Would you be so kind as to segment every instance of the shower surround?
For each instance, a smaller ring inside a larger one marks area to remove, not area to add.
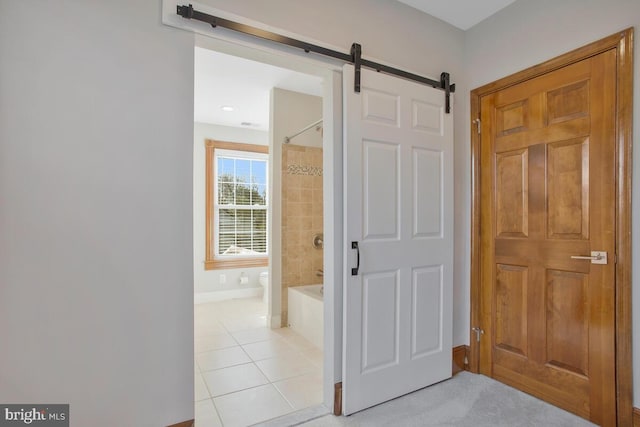
[[[288,304],[287,291],[289,287],[323,283],[323,278],[318,276],[317,272],[323,268],[323,250],[314,248],[313,241],[315,235],[323,233],[323,178],[322,174],[323,152],[321,148],[300,146],[285,144],[282,149],[282,326],[288,325]]]

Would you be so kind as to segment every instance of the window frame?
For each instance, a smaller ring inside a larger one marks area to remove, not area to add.
[[[263,256],[237,257],[226,259],[216,258],[216,243],[215,239],[216,235],[215,225],[217,220],[215,216],[214,196],[216,171],[215,152],[216,149],[223,150],[240,151],[267,154],[269,153],[269,147],[265,145],[247,144],[243,143],[220,141],[209,139],[205,139],[205,157],[206,161],[205,176],[206,209],[205,218],[205,260],[204,265],[206,270],[224,269],[268,266],[268,255]],[[267,217],[269,212],[268,205],[270,201],[268,194],[267,211]],[[270,166],[267,161],[267,171]]]

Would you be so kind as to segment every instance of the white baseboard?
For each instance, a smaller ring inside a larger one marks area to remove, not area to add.
[[[220,301],[239,298],[249,298],[262,296],[263,288],[261,287],[254,287],[248,288],[216,291],[198,293],[194,293],[194,304],[199,304]]]

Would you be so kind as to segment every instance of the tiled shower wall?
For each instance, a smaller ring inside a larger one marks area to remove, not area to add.
[[[288,308],[287,287],[323,283],[323,278],[317,275],[318,270],[323,269],[323,250],[314,248],[313,243],[314,236],[323,232],[322,148],[291,145],[282,145],[282,307],[282,323],[284,327],[288,324],[287,319]]]

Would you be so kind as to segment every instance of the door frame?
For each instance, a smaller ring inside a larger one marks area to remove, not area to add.
[[[616,249],[617,261],[615,271],[615,332],[617,415],[617,425],[632,425],[633,407],[632,354],[632,336],[631,229],[632,216],[631,207],[632,148],[633,62],[633,28],[629,28],[537,65],[472,90],[470,95],[471,161],[472,172],[471,211],[471,269],[470,298],[471,302],[470,327],[483,329],[488,326],[481,310],[481,232],[480,221],[482,210],[487,208],[480,197],[481,137],[477,130],[482,97],[564,67],[612,49],[617,52],[616,135]],[[480,361],[480,347],[474,332],[470,331],[469,367],[471,372],[479,373]]]

